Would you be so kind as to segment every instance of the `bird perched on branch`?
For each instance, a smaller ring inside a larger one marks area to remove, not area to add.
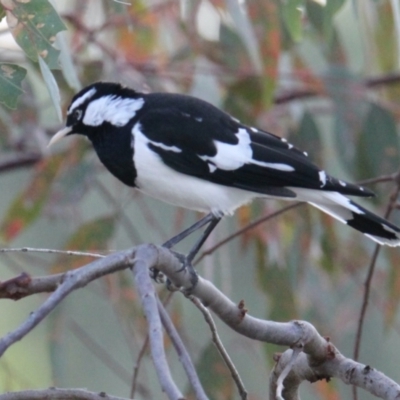
[[[270,198],[301,201],[309,203],[381,244],[392,246],[400,246],[400,228],[362,207],[345,196],[349,195],[365,197],[374,195],[370,190],[332,177],[312,163],[306,154],[283,139],[265,131],[246,125],[205,101],[185,95],[164,93],[141,93],[116,83],[97,82],[87,87],[74,96],[68,109],[66,127],[54,135],[49,145],[68,135],[79,134],[86,136],[91,142],[100,160],[109,171],[122,182],[160,200],[182,207],[208,213],[206,217],[164,244],[170,248],[188,235],[203,226],[208,225],[202,236],[187,256],[185,265],[191,268],[190,263],[209,234],[224,215],[233,213],[236,208],[257,198]]]

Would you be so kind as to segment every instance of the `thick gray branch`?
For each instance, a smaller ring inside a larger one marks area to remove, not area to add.
[[[183,399],[183,395],[175,384],[171,375],[165,353],[164,348],[164,344],[161,320],[158,311],[157,299],[154,287],[149,274],[149,267],[157,267],[158,255],[157,249],[150,245],[145,246],[139,246],[135,252],[134,258],[132,262],[133,266],[133,272],[137,289],[140,295],[141,301],[145,315],[147,319],[151,353],[156,371],[162,388],[169,398],[175,400]]]
[[[304,321],[294,321],[283,323],[262,320],[248,315],[242,300],[237,305],[224,295],[211,283],[200,277],[197,285],[191,293],[198,298],[227,324],[239,333],[254,339],[285,346],[302,348],[303,352],[294,361],[290,372],[284,382],[283,394],[287,400],[297,399],[298,385],[304,380],[314,381],[320,379],[336,377],[346,383],[358,386],[384,399],[394,399],[400,397],[400,386],[381,373],[369,367],[344,357],[332,344],[320,335],[312,325]],[[0,340],[0,356],[12,344],[23,337],[51,312],[69,293],[104,275],[133,266],[138,289],[148,321],[152,355],[157,369],[162,372],[159,376],[163,389],[167,391],[170,398],[178,399],[181,395],[172,380],[163,354],[161,324],[153,284],[150,280],[148,270],[152,267],[159,269],[178,287],[190,290],[192,284],[188,272],[180,271],[181,265],[174,253],[167,249],[151,245],[141,245],[132,250],[113,254],[93,262],[81,268],[56,277],[43,277],[40,282],[33,279],[26,280],[24,276],[20,277],[26,286],[35,285],[47,291],[51,285],[59,285],[38,310],[31,314],[23,324]],[[290,357],[290,350],[281,356],[273,373],[271,384],[272,389]]]

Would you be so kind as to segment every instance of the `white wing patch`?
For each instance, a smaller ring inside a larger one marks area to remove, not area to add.
[[[320,172],[319,170],[319,179],[321,184],[320,186],[321,188],[325,186],[327,181],[327,176],[325,171],[321,170]]]
[[[270,168],[286,172],[292,172],[296,170],[291,166],[287,164],[279,163],[271,163],[254,160],[252,160],[251,163],[257,165],[268,168]]]
[[[178,153],[182,152],[183,151],[179,148],[175,146],[169,146],[162,143],[156,142],[149,140],[147,140],[147,143],[151,143],[151,144],[164,150],[170,151]]]
[[[215,167],[225,170],[234,170],[239,168],[250,161],[252,157],[252,151],[250,145],[250,138],[246,130],[241,127],[236,135],[239,140],[237,144],[230,144],[217,141],[214,141],[217,151],[216,155],[211,157],[209,156],[198,156],[204,161],[210,161],[209,166],[211,172],[215,171]],[[213,168],[210,167],[213,163]]]
[[[182,152],[182,150],[176,146],[170,146],[163,144],[165,143],[157,142],[153,141],[147,138],[142,132],[141,125],[140,123],[136,123],[134,127],[133,128],[132,132],[134,136],[133,139],[133,144],[138,143],[141,148],[145,146],[146,147],[148,148],[148,145],[151,144],[164,150],[170,151],[178,153]],[[155,154],[158,158],[159,156]]]
[[[104,96],[90,103],[87,108],[83,119],[83,123],[90,126],[99,126],[106,121],[117,127],[126,125],[136,114],[136,111],[140,110],[144,103],[144,98],[138,98],[134,99],[130,98],[123,98],[110,95],[108,96]]]
[[[135,183],[139,190],[162,201],[190,209],[205,212],[212,212],[216,214],[230,214],[238,207],[249,202],[254,198],[259,196],[259,194],[243,190],[216,184],[208,181],[178,172],[164,164],[160,156],[149,147],[148,144],[161,145],[158,143],[150,141],[142,131],[140,123],[136,123],[132,130],[132,145],[135,149],[134,156],[134,161],[137,172],[137,176]],[[174,146],[166,146],[168,150],[174,151]]]
[[[94,87],[87,92],[81,96],[76,99],[70,106],[68,110],[67,115],[69,115],[78,107],[82,104],[88,99],[92,97],[96,92],[96,90]]]
[[[208,163],[210,173],[213,173],[216,169],[229,170],[235,170],[246,164],[252,164],[288,172],[293,172],[294,168],[289,165],[281,163],[271,163],[260,161],[253,159],[253,152],[251,148],[251,139],[245,128],[239,128],[238,133],[234,134],[238,139],[238,144],[231,144],[225,143],[215,140],[214,142],[217,152],[215,156],[199,155],[199,158]]]

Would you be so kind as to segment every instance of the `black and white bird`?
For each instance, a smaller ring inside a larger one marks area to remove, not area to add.
[[[199,227],[208,225],[206,231],[188,256],[190,261],[211,231],[224,215],[231,214],[239,207],[257,198],[272,198],[307,202],[357,230],[380,244],[392,246],[400,246],[400,228],[351,201],[346,195],[366,197],[374,195],[368,189],[332,177],[312,163],[305,152],[299,150],[284,139],[262,130],[247,126],[231,116],[205,101],[187,95],[163,93],[144,94],[115,83],[98,82],[86,87],[74,96],[68,109],[66,127],[54,135],[49,144],[53,144],[63,137],[73,134],[82,134],[91,141],[98,156],[106,168],[122,182],[160,200],[189,209],[209,213],[206,217],[165,244],[170,247]]]

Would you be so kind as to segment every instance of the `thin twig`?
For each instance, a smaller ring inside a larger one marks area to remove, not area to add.
[[[376,245],[375,249],[372,255],[366,278],[364,284],[364,290],[363,299],[357,326],[357,330],[355,339],[355,343],[353,355],[354,360],[358,362],[361,343],[362,332],[369,300],[370,293],[372,280],[375,269],[376,263],[381,247],[380,245]],[[384,217],[385,219],[389,218],[391,213],[395,207],[400,191],[400,183],[399,179],[400,175],[400,170],[397,173],[393,175],[397,182],[396,187],[391,195],[391,198],[386,210]],[[357,387],[353,385],[353,400],[357,400],[358,397],[357,392]]]
[[[395,180],[397,176],[397,173],[393,174],[392,174],[380,176],[372,178],[359,181],[357,181],[357,184],[362,185],[374,184],[376,183],[389,182]]]
[[[270,220],[280,215],[305,203],[298,202],[293,204],[292,204],[281,209],[275,212],[262,217],[256,220],[242,228],[218,242],[213,246],[206,250],[202,252],[200,256],[195,260],[194,265],[198,264],[204,257],[211,254],[219,248],[228,242],[248,231],[256,227],[261,224]]]
[[[140,368],[141,362],[146,352],[149,342],[149,338],[148,334],[147,334],[138,355],[133,371],[133,376],[131,380],[131,384],[130,399],[133,399],[136,391],[137,384],[137,380]]]
[[[284,400],[283,395],[284,387],[283,383],[286,378],[293,367],[300,353],[302,352],[303,346],[302,344],[298,344],[294,346],[293,346],[291,358],[290,360],[282,371],[277,381],[276,394],[276,398],[279,400]]]
[[[42,390],[28,390],[24,391],[12,392],[5,393],[0,395],[0,400],[41,400],[45,399],[74,400],[127,400],[129,399],[109,395],[103,392],[91,392],[84,389],[64,389],[52,387],[51,388]]]
[[[185,371],[189,381],[193,389],[196,399],[201,400],[209,400],[203,388],[189,354],[186,348],[169,315],[160,300],[158,298],[158,309],[161,319],[163,325],[165,330],[170,338],[173,345],[178,354],[180,360]]]
[[[212,340],[229,370],[233,379],[234,379],[236,385],[241,399],[246,400],[248,395],[247,391],[241,378],[237,370],[223,344],[221,340],[218,335],[217,328],[210,313],[207,308],[203,305],[201,301],[194,296],[187,296],[192,302],[201,312],[210,328],[212,336]]]
[[[0,173],[5,172],[16,169],[34,165],[43,158],[43,155],[39,153],[19,153],[21,154],[16,154],[11,157],[6,157],[2,156],[2,159],[0,159]]]
[[[22,248],[0,248],[0,253],[23,252],[45,253],[52,254],[58,254],[74,256],[83,256],[88,257],[86,256],[97,258],[102,258],[106,256],[101,254],[95,253],[91,253],[78,251],[50,249],[40,248],[20,247]]]

